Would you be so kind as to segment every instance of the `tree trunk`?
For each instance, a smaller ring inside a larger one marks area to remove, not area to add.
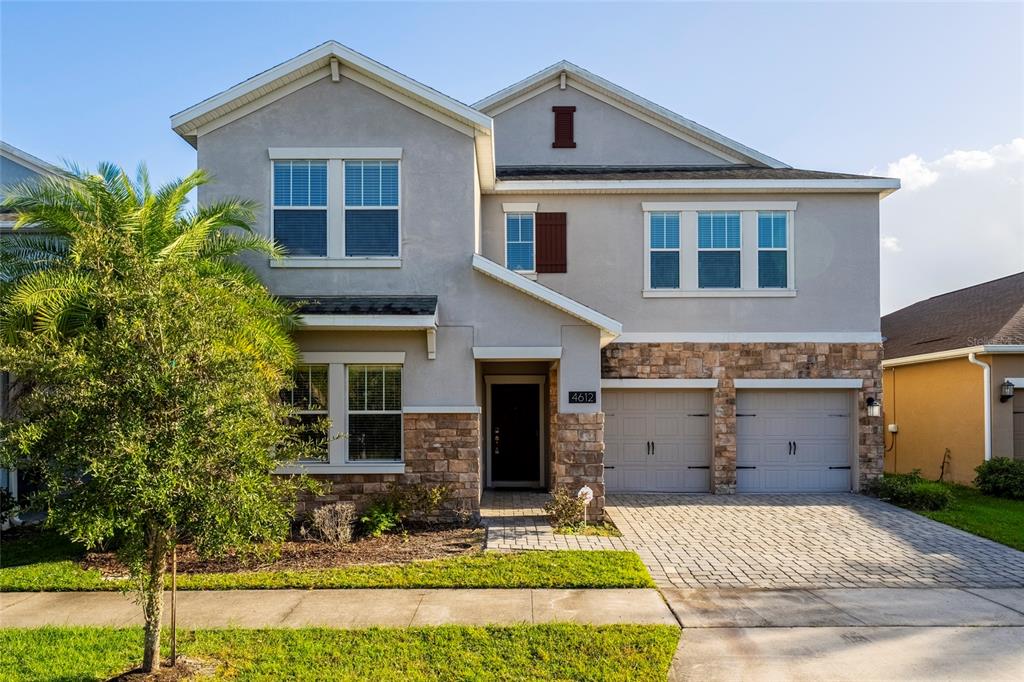
[[[168,539],[166,531],[151,523],[147,530],[146,549],[147,573],[143,580],[142,590],[145,625],[144,629],[145,635],[143,668],[144,672],[152,672],[160,669],[160,639],[164,598],[164,581],[166,566]]]

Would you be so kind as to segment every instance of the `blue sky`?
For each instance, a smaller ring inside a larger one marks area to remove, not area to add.
[[[1024,179],[1015,139],[1024,137],[1024,4],[904,4],[490,3],[22,3],[0,3],[0,138],[49,161],[68,159],[87,166],[109,159],[131,167],[145,159],[157,180],[185,174],[195,166],[194,150],[170,131],[168,116],[330,38],[461,100],[471,103],[563,57],[720,132],[799,168],[910,173],[914,189],[898,193],[882,203],[883,306],[886,310],[953,288],[1024,269]],[[957,244],[947,252],[935,252],[935,241]],[[992,181],[1000,184],[999,196],[992,202]],[[998,205],[978,210],[979,198]],[[993,230],[978,229],[979,219]]]

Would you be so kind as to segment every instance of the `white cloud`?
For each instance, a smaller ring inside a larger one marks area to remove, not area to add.
[[[882,236],[880,239],[881,247],[886,250],[895,253],[899,253],[903,250],[898,237],[892,236]]]
[[[996,162],[995,158],[991,153],[977,150],[967,151],[957,150],[942,157],[937,163],[937,165],[949,165],[958,170],[966,171],[985,170],[994,166]]]
[[[926,161],[916,154],[910,154],[888,164],[886,175],[900,178],[903,190],[911,192],[929,187],[935,184],[941,179],[956,173],[969,173],[989,170],[1001,165],[1012,164],[1024,158],[1024,138],[1016,138],[1009,143],[994,146],[988,150],[955,150],[933,161]],[[1014,185],[1019,179],[1012,175],[1008,179]],[[874,168],[868,174],[878,174]]]
[[[912,191],[930,186],[938,180],[940,174],[928,168],[923,159],[914,153],[888,165],[887,176],[899,178],[903,188]]]
[[[881,297],[883,314],[932,296],[1024,270],[1024,137],[984,150],[950,152],[930,162],[912,154],[889,165],[890,172],[903,180],[903,188],[880,202]]]

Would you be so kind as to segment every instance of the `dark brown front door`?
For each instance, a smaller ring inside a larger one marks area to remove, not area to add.
[[[540,409],[540,390],[538,384],[496,384],[491,385],[490,427],[491,475],[491,485],[534,487],[541,486],[540,440],[541,434]]]

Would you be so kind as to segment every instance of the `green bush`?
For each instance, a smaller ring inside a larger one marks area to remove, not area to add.
[[[583,526],[586,503],[569,489],[565,487],[555,488],[552,494],[552,499],[544,506],[544,510],[550,517],[552,526],[557,529],[566,528],[577,529]]]
[[[985,494],[1012,499],[1019,499],[1024,500],[1024,460],[1014,460],[1006,458],[995,458],[982,464],[975,469],[977,476],[974,481],[976,486]]]
[[[392,501],[382,498],[371,503],[360,518],[360,522],[364,533],[372,537],[380,537],[384,534],[398,528],[401,524],[401,515],[397,506]]]
[[[888,474],[883,477],[870,482],[865,489],[866,493],[899,506],[917,510],[934,511],[945,509],[953,502],[954,494],[942,483],[925,480],[916,469],[910,474]]]

